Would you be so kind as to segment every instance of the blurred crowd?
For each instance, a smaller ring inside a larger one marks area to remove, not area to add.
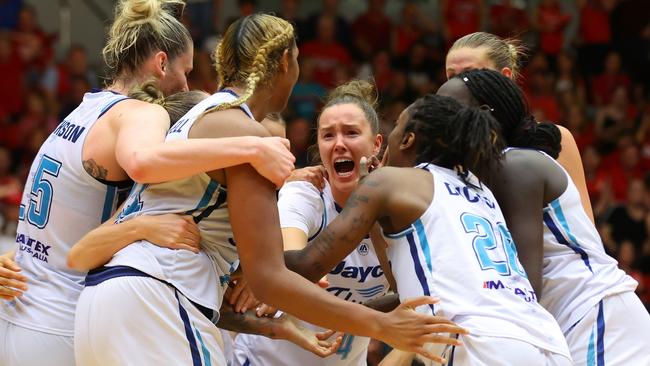
[[[444,63],[447,49],[458,37],[480,30],[520,39],[527,49],[527,56],[522,61],[520,84],[527,94],[531,109],[538,121],[548,120],[566,126],[573,134],[581,151],[588,187],[598,226],[607,251],[618,259],[620,266],[639,281],[638,294],[650,309],[650,82],[650,3],[646,0],[511,1],[507,0],[439,0],[434,13],[421,10],[423,1],[402,1],[400,11],[387,14],[384,0],[367,0],[365,11],[354,17],[342,13],[338,0],[323,0],[314,14],[305,14],[301,0],[282,0],[276,14],[294,23],[298,33],[300,76],[284,116],[298,167],[309,165],[316,121],[323,98],[329,89],[352,78],[373,79],[378,89],[383,132],[390,131],[399,113],[419,96],[434,92],[446,80]],[[34,8],[18,0],[0,0],[0,214],[0,233],[10,235],[15,226],[23,185],[34,155],[52,130],[81,100],[86,91],[102,85],[102,66],[89,66],[87,50],[74,44],[61,59],[54,58],[57,35],[43,31]],[[219,35],[227,24],[216,26],[222,2],[218,0],[190,0],[183,17],[195,40],[194,70],[190,75],[190,88],[215,92],[217,85],[211,54]],[[257,0],[237,0],[239,17],[260,10]]]

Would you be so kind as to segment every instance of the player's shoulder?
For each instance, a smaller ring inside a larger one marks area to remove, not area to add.
[[[206,113],[199,117],[193,128],[192,137],[225,137],[248,136],[270,137],[270,133],[261,123],[253,119],[243,110],[239,108],[234,107],[228,109]]]

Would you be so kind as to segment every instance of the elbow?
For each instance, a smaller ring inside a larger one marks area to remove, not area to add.
[[[123,168],[130,178],[137,183],[145,184],[148,183],[158,183],[152,181],[150,164],[145,152],[141,152],[135,151],[132,155]]]
[[[86,271],[89,269],[85,268],[84,268],[80,265],[77,251],[73,248],[72,248],[67,257],[66,262],[68,268],[78,271]]]

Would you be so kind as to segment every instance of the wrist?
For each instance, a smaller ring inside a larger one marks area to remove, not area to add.
[[[264,142],[263,137],[251,136],[247,136],[244,144],[245,148],[244,154],[246,158],[247,162],[254,166],[258,165],[262,159],[263,151],[261,147]]]
[[[142,240],[146,240],[149,236],[149,224],[151,220],[151,217],[147,215],[142,215],[126,221],[121,224],[126,226],[125,231],[130,237],[133,241]]]

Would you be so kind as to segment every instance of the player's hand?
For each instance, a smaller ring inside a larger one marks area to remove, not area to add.
[[[13,261],[14,251],[1,255],[0,256],[0,298],[7,300],[11,300],[22,295],[27,289],[27,277],[21,274],[21,268]]]
[[[294,168],[295,158],[289,149],[291,144],[288,139],[277,137],[266,137],[260,139],[258,146],[258,151],[250,163],[257,172],[264,177],[275,184],[279,189],[284,183],[291,173]]]
[[[257,300],[245,279],[242,276],[231,282],[233,286],[228,288],[225,293],[225,296],[229,304],[233,306],[234,311],[238,313],[245,313],[247,310],[256,308],[261,304],[259,300]]]
[[[359,181],[363,180],[363,179],[373,171],[383,165],[375,155],[368,157],[363,156],[360,160],[359,169]]]
[[[200,235],[198,227],[191,215],[169,214],[162,215],[144,215],[134,218],[140,220],[140,224],[143,231],[143,238],[152,243],[158,246],[173,249],[183,249],[198,253],[200,248]]]
[[[439,356],[432,353],[425,349],[425,344],[434,343],[461,346],[461,342],[457,339],[449,337],[450,334],[470,334],[467,330],[442,317],[431,315],[421,314],[415,311],[416,306],[435,304],[439,300],[426,296],[409,299],[401,304],[394,310],[389,313],[383,314],[379,324],[380,330],[375,338],[381,340],[394,348],[409,352],[413,352],[439,363],[445,364],[446,360]]]
[[[316,187],[320,191],[324,190],[325,184],[325,180],[327,177],[327,172],[324,166],[319,165],[317,166],[312,166],[294,170],[285,182],[298,181],[305,181],[310,183]]]
[[[256,313],[257,317],[274,317],[278,311],[279,310],[275,307],[271,306],[267,304],[262,303],[258,305],[256,309]]]
[[[337,332],[331,330],[322,332],[315,332],[304,327],[300,321],[291,315],[285,313],[276,320],[283,322],[278,327],[278,338],[287,340],[316,355],[322,357],[326,357],[337,352],[342,342],[342,334],[333,335]]]

